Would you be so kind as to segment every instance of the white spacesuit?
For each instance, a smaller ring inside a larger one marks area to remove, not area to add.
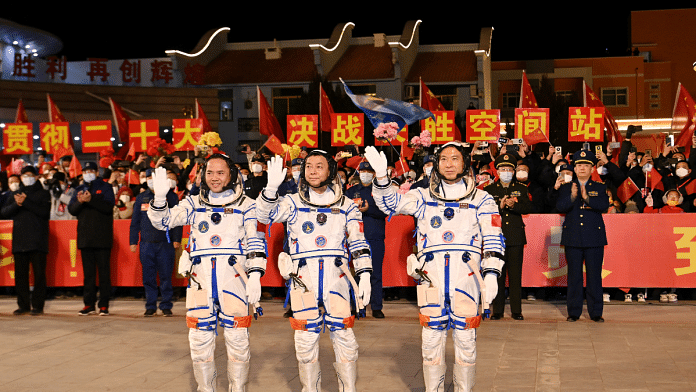
[[[351,300],[359,310],[364,302],[369,302],[371,263],[369,246],[363,235],[362,215],[353,201],[342,195],[340,183],[332,183],[336,177],[335,161],[323,151],[315,150],[308,155],[303,164],[298,193],[278,198],[277,188],[285,177],[285,171],[281,157],[274,157],[268,164],[268,185],[257,200],[257,215],[260,223],[287,222],[287,237],[290,255],[282,254],[279,258],[279,270],[284,277],[291,280],[290,298],[292,303],[293,316],[290,320],[294,333],[295,346],[303,392],[320,392],[319,335],[322,330],[329,329],[336,360],[334,364],[342,391],[348,392],[356,390],[358,345],[352,328],[355,316],[351,316]],[[314,179],[316,161],[328,175],[317,182],[308,182],[307,177]],[[355,272],[361,279],[358,287],[355,282],[348,267],[349,255],[353,262]]]
[[[179,273],[191,276],[186,301],[187,313],[186,318],[195,378],[198,384],[198,391],[215,391],[217,373],[214,358],[216,330],[218,324],[223,327],[228,357],[227,368],[230,391],[239,392],[244,391],[248,378],[250,353],[248,328],[252,317],[249,313],[249,306],[257,303],[261,295],[260,277],[265,273],[266,261],[264,229],[257,230],[254,200],[243,195],[242,182],[235,167],[225,155],[215,154],[208,159],[203,169],[204,176],[215,165],[223,164],[230,169],[230,180],[221,192],[214,192],[206,183],[206,178],[202,179],[200,195],[187,197],[176,206],[170,209],[158,199],[160,195],[157,185],[161,174],[166,180],[166,174],[162,168],[156,169],[154,175],[155,197],[148,211],[148,216],[155,227],[161,230],[190,224],[189,253],[184,252],[179,262]],[[261,310],[254,307],[254,313]]]
[[[422,326],[422,345],[423,367],[426,391],[444,391],[445,367],[445,346],[448,330],[452,330],[455,350],[455,359],[453,377],[456,392],[469,392],[475,384],[476,334],[481,318],[479,311],[479,296],[483,294],[482,302],[491,303],[497,291],[497,279],[503,264],[504,244],[497,205],[489,194],[476,188],[472,178],[467,175],[469,154],[461,145],[448,143],[436,155],[429,189],[414,189],[403,195],[397,193],[386,178],[386,157],[373,147],[367,147],[365,155],[376,172],[376,179],[373,183],[373,196],[379,208],[389,215],[413,215],[417,220],[417,236],[418,254],[410,256],[407,262],[408,274],[421,280],[417,289],[420,322]],[[451,168],[438,168],[438,160],[443,151],[464,163],[455,177]],[[445,170],[449,170],[450,181],[445,181]],[[485,293],[480,292],[485,286]]]

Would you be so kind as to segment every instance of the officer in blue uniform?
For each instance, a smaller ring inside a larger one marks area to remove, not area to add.
[[[423,169],[422,167],[424,173],[423,177],[419,180],[413,183],[410,189],[421,188],[428,189],[430,184],[430,175],[433,165],[433,155],[427,155],[423,157]]]
[[[358,169],[361,183],[350,187],[346,192],[346,196],[354,200],[362,213],[365,238],[371,248],[373,272],[370,279],[372,289],[370,303],[373,317],[378,318],[384,318],[383,307],[383,295],[382,268],[385,250],[385,243],[386,215],[377,206],[372,196],[372,182],[375,172],[368,161],[360,162]]]
[[[278,189],[278,196],[284,196],[289,194],[293,194],[298,192],[298,188],[299,178],[303,161],[303,158],[294,158],[291,162],[291,169],[292,177],[281,184]]]
[[[605,246],[608,243],[602,214],[610,207],[605,183],[591,180],[592,169],[598,160],[590,150],[580,150],[573,155],[575,177],[572,182],[560,186],[557,207],[559,213],[565,214],[561,242],[564,247],[568,268],[567,306],[568,314],[567,321],[577,321],[582,313],[583,299],[583,261],[585,266],[587,283],[586,296],[588,312],[591,319],[596,322],[603,322],[603,294],[601,273]]]
[[[147,179],[148,189],[140,193],[136,198],[133,208],[133,214],[131,220],[129,240],[132,252],[136,252],[136,246],[140,240],[140,260],[142,265],[143,281],[146,298],[146,310],[143,316],[150,317],[156,315],[158,294],[157,277],[159,273],[159,290],[161,294],[160,308],[164,316],[172,316],[172,299],[173,295],[172,276],[174,266],[176,246],[181,243],[183,230],[181,226],[173,228],[168,232],[159,230],[153,227],[147,213],[150,203],[154,198],[152,187],[152,169],[147,169]],[[168,207],[171,208],[178,204],[179,200],[170,184],[170,190],[167,194]],[[168,176],[174,173],[168,172]]]

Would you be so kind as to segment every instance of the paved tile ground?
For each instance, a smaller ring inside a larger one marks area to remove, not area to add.
[[[485,322],[478,332],[477,391],[696,391],[696,302],[684,301],[674,304],[613,302],[605,307],[605,324],[594,323],[585,316],[575,323],[566,322],[565,302],[523,302],[525,321],[512,321],[507,313],[503,320]],[[174,317],[143,318],[144,304],[141,300],[117,299],[111,304],[111,316],[78,316],[77,312],[82,306],[80,299],[57,299],[48,301],[43,316],[13,316],[15,297],[0,297],[0,391],[195,391],[184,319],[184,301],[175,303]],[[356,322],[355,330],[360,347],[358,391],[423,391],[420,349],[420,328],[417,323],[415,303],[403,300],[385,303],[386,319],[379,320],[369,317]],[[265,315],[251,326],[252,367],[248,392],[300,391],[291,332],[287,319],[282,318],[282,303],[276,300],[263,302]],[[321,339],[321,361],[324,391],[337,391],[337,384],[332,365],[333,355],[327,331]],[[225,341],[221,335],[217,339],[218,391],[227,390]],[[451,365],[453,354],[450,340],[447,355]],[[447,390],[452,391],[450,365]]]

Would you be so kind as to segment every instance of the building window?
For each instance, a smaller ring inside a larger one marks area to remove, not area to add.
[[[503,101],[502,108],[505,109],[517,108],[519,107],[520,97],[520,93],[503,93]]]
[[[602,88],[601,93],[602,103],[608,107],[624,107],[628,106],[628,88]]]
[[[220,101],[220,120],[223,121],[232,121],[233,119],[232,101]]]

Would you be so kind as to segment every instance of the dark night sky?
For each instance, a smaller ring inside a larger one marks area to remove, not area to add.
[[[477,43],[481,27],[493,27],[492,56],[494,61],[586,57],[624,54],[629,42],[630,9],[600,11],[595,7],[590,11],[558,7],[553,18],[540,16],[546,13],[531,6],[506,7],[463,6],[448,10],[444,7],[426,11],[412,10],[385,13],[375,12],[376,16],[368,16],[368,10],[340,12],[290,11],[261,16],[260,12],[248,11],[241,15],[235,7],[227,6],[206,16],[195,17],[195,11],[186,9],[143,11],[138,15],[129,15],[132,4],[122,4],[119,11],[111,11],[107,16],[91,11],[88,17],[76,7],[57,7],[41,16],[4,9],[0,17],[54,34],[63,41],[63,54],[71,61],[79,61],[93,56],[113,59],[130,58],[163,57],[166,49],[191,51],[203,34],[209,30],[221,27],[230,27],[229,41],[236,42],[301,39],[327,39],[338,22],[355,22],[354,36],[359,37],[380,33],[400,35],[407,20],[421,19],[420,44]]]

